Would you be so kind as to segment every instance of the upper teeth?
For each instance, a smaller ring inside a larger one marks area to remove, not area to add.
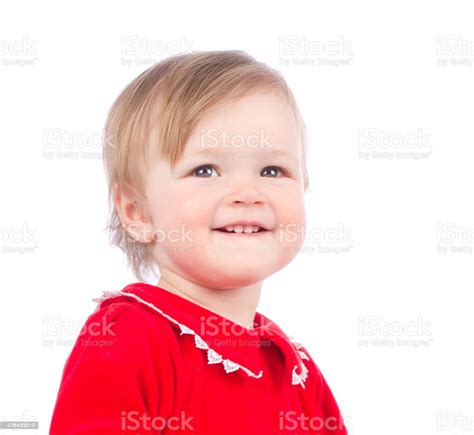
[[[258,232],[258,231],[260,227],[258,226],[254,226],[248,225],[244,226],[238,225],[234,225],[236,226],[226,226],[225,229],[229,232],[233,232],[240,233],[244,232],[247,233]]]

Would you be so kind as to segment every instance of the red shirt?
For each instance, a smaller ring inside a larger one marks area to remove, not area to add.
[[[104,292],[94,313],[89,316],[65,364],[50,429],[50,435],[109,434],[132,434],[259,435],[296,434],[343,435],[348,433],[332,393],[319,369],[302,345],[291,341],[279,327],[265,316],[257,312],[254,319],[255,328],[246,328],[162,288],[144,283],[133,283],[118,292]]]

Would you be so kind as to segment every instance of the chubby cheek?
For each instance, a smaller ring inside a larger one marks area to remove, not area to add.
[[[279,251],[281,255],[280,261],[285,264],[289,263],[299,251],[304,242],[306,225],[306,217],[304,203],[304,198],[300,195],[296,193],[293,197],[287,197],[285,202],[281,197],[277,211],[279,225],[276,231],[276,236],[280,247]]]
[[[156,213],[155,225],[170,233],[174,230],[180,237],[174,240],[170,237],[165,240],[155,240],[155,257],[159,265],[162,264],[191,281],[203,285],[209,285],[209,278],[214,276],[217,281],[212,285],[218,286],[221,276],[213,270],[217,265],[210,244],[210,230],[214,216],[215,198],[211,195],[200,195],[195,192],[174,190],[172,195],[164,195],[160,205],[161,211]]]
[[[156,233],[162,236],[156,241],[162,245],[168,247],[175,246],[185,247],[189,252],[201,237],[204,231],[209,229],[212,221],[213,212],[212,199],[209,195],[197,195],[187,191],[174,190],[173,192],[163,192],[155,197],[161,198],[152,204],[153,225]],[[179,233],[179,237],[171,236]]]

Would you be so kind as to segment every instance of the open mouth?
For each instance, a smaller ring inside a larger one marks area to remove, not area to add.
[[[268,230],[265,229],[261,227],[255,226],[248,226],[244,227],[238,226],[234,226],[236,227],[229,227],[217,228],[213,230],[221,232],[225,234],[238,235],[243,236],[241,235],[249,236],[261,234],[268,231]]]

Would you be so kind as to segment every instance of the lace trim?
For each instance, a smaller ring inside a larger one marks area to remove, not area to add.
[[[98,311],[101,303],[108,299],[121,296],[126,296],[131,297],[155,311],[159,313],[168,320],[179,326],[181,333],[180,335],[186,334],[193,335],[195,344],[197,348],[207,351],[207,359],[209,364],[222,364],[226,373],[234,372],[240,369],[246,373],[249,377],[256,378],[261,378],[263,375],[263,369],[257,374],[245,367],[228,359],[224,359],[221,355],[210,347],[195,331],[171,317],[154,305],[144,300],[135,294],[119,291],[103,291],[102,297],[91,299],[98,304],[95,311]],[[308,369],[301,360],[301,373],[297,374],[298,365],[295,365],[292,372],[292,385],[300,385],[305,388],[304,383],[308,376]],[[310,360],[308,355],[299,349],[303,346],[295,342],[299,354],[302,359]]]
[[[296,385],[300,384],[304,389],[305,387],[304,383],[308,376],[308,369],[305,364],[301,360],[301,373],[297,375],[296,371],[298,367],[295,365],[292,372],[292,385]],[[304,346],[300,343],[292,340],[301,358],[310,361],[309,357],[304,351],[300,350]]]
[[[195,331],[179,322],[152,304],[146,301],[134,294],[118,291],[111,291],[113,292],[104,291],[102,297],[93,299],[93,301],[100,303],[107,299],[120,296],[128,296],[133,298],[157,312],[170,321],[179,326],[181,333],[180,335],[186,334],[193,335],[195,344],[197,348],[207,351],[207,359],[209,364],[217,364],[222,363],[226,373],[234,372],[240,369],[244,371],[249,376],[255,378],[261,378],[263,375],[263,369],[257,375],[247,368],[228,359],[224,359],[219,353],[209,347],[209,346]],[[98,306],[96,310],[100,307]]]
[[[308,370],[305,364],[302,362],[301,374],[297,375],[296,371],[298,367],[297,365],[294,366],[292,374],[292,385],[296,385],[300,384],[305,390],[305,388],[304,382],[306,381],[308,374]]]

